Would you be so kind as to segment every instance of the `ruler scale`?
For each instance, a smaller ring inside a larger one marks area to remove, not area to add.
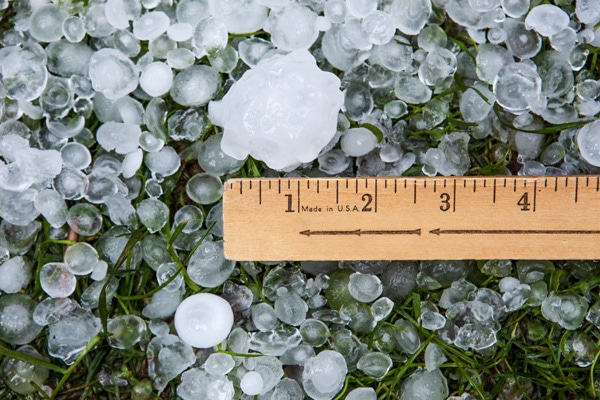
[[[226,257],[233,260],[275,261],[282,260],[414,260],[437,259],[600,259],[600,176],[518,177],[387,177],[343,178],[265,178],[231,179],[224,184],[223,206],[224,218],[224,243]]]

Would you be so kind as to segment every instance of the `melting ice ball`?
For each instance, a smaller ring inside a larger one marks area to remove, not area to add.
[[[245,73],[240,80],[235,83],[221,101],[209,103],[209,116],[214,123],[224,128],[224,134],[221,146],[223,151],[231,157],[242,160],[249,155],[264,162],[272,169],[291,169],[299,164],[313,161],[336,133],[337,115],[345,99],[340,89],[340,80],[333,74],[319,69],[313,56],[307,50],[297,50],[283,56],[277,56],[264,59],[253,68]]]
[[[178,307],[175,314],[174,322],[176,330],[180,338],[186,343],[193,347],[200,348],[207,348],[215,346],[227,338],[232,328],[234,318],[232,309],[228,302],[219,296],[207,293],[200,293],[191,296],[184,300]]]

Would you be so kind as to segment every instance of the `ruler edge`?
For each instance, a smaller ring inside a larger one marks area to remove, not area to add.
[[[562,178],[567,184],[569,179],[573,179],[577,182],[583,178],[588,180],[592,177],[600,182],[600,174],[583,174],[579,175],[502,175],[480,176],[394,176],[328,177],[310,177],[306,176],[292,177],[251,177],[243,178],[239,177],[227,179],[223,184],[223,205],[228,197],[234,195],[235,183],[241,182],[276,181],[282,180],[303,182],[304,181],[353,181],[360,180],[365,181],[372,180],[383,181],[387,180],[422,181],[429,181],[452,180],[454,185],[460,182],[499,180],[530,181],[535,182],[553,180],[557,181]],[[335,258],[303,258],[299,259],[291,258],[264,258],[248,260],[239,258],[229,258],[225,235],[226,208],[223,206],[223,214],[224,230],[223,234],[224,252],[226,258],[233,261],[282,262],[309,261],[355,261],[355,260]],[[426,258],[406,258],[389,260],[385,259],[360,259],[360,261],[416,261],[439,260],[488,260],[500,258],[450,258],[428,257]],[[511,257],[510,260],[548,260],[552,261],[571,260],[595,260],[600,258],[596,257],[580,257],[574,258],[551,258]]]

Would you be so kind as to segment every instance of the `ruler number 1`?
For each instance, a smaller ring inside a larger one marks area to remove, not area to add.
[[[287,212],[291,213],[295,212],[295,211],[292,206],[292,195],[290,194],[286,194],[287,202],[287,209],[284,211]]]
[[[524,192],[522,196],[520,198],[517,203],[517,205],[521,206],[521,211],[530,211],[530,208],[529,208],[531,204],[528,200],[528,192]]]

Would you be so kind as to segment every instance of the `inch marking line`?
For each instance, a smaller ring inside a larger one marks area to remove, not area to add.
[[[500,234],[515,235],[522,234],[526,235],[533,234],[552,234],[563,235],[567,234],[580,235],[589,235],[600,234],[600,230],[509,230],[511,229],[503,230],[494,230],[450,229],[441,229],[437,228],[429,231],[430,234],[438,235],[447,234]]]
[[[304,230],[299,232],[299,234],[307,236],[316,235],[355,235],[357,236],[366,235],[421,235],[421,229],[409,230],[364,230],[360,229],[352,230],[312,230]]]

